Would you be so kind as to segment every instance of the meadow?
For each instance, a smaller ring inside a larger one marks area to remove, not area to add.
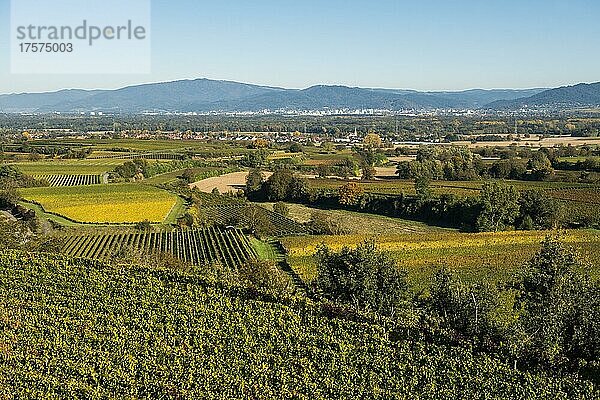
[[[163,222],[181,201],[177,196],[166,191],[151,186],[135,184],[118,184],[114,185],[102,185],[67,187],[37,188],[21,189],[20,193],[26,200],[34,202],[42,206],[45,211],[55,213],[78,222],[89,223],[132,223],[147,220],[158,223]]]

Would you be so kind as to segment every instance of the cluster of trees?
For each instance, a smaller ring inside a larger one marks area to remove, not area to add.
[[[412,296],[408,289],[405,272],[398,269],[393,259],[387,254],[378,250],[374,242],[370,241],[336,252],[322,245],[315,255],[319,277],[312,283],[315,294],[329,301],[357,309],[389,316],[406,315],[406,310],[412,310],[419,320],[419,327],[429,339],[477,348],[481,351],[496,354],[520,368],[550,370],[573,370],[589,376],[597,382],[600,374],[600,284],[581,272],[576,255],[555,237],[548,237],[542,244],[542,249],[525,265],[524,272],[507,285],[484,282],[466,283],[446,269],[440,269],[434,275],[428,291]],[[515,300],[513,304],[507,301],[514,296]],[[508,313],[510,317],[500,317]]]
[[[557,161],[554,165],[556,169],[565,170],[575,171],[596,172],[600,172],[600,158],[587,158],[583,160],[578,160],[574,162],[566,161]]]
[[[372,134],[365,138],[365,145],[361,148],[354,148],[354,152],[358,159],[360,167],[362,171],[362,180],[370,180],[375,178],[376,172],[375,167],[381,166],[385,165],[388,161],[384,151],[379,148],[381,145],[381,140],[378,135]]]
[[[439,146],[419,147],[415,161],[405,161],[398,164],[397,174],[404,179],[414,179],[425,178],[431,180],[476,180],[487,178],[531,180],[545,180],[554,174],[553,164],[545,150],[529,153],[529,158],[519,157],[512,154],[492,163],[485,163],[479,155],[474,153],[469,149],[465,147],[449,146],[445,147]]]
[[[417,195],[386,195],[365,193],[362,187],[355,182],[349,182],[341,187],[335,192],[309,190],[304,181],[288,169],[279,169],[267,180],[260,170],[255,169],[250,171],[246,181],[245,195],[252,201],[284,201],[302,203],[327,209],[337,208],[416,220],[457,228],[467,231],[497,231],[513,229],[532,230],[551,229],[562,225],[562,211],[557,201],[539,191],[531,190],[519,192],[514,186],[499,182],[489,182],[484,184],[478,197],[459,197],[452,195],[433,196],[426,177],[415,181]],[[321,216],[317,216],[311,226],[315,232],[331,233],[341,231],[341,227]]]
[[[42,179],[37,179],[20,171],[19,169],[14,166],[8,165],[2,165],[0,168],[0,186],[3,190],[7,190],[12,188],[16,188],[37,187],[49,186],[48,182]]]
[[[467,147],[449,146],[445,147],[439,146],[423,146],[418,149],[417,156],[415,161],[405,161],[398,164],[397,174],[404,179],[415,179],[423,177],[432,180],[472,180],[480,178],[480,173],[485,167],[480,157],[475,155]]]
[[[337,176],[346,179],[350,177],[354,177],[359,175],[360,168],[358,162],[354,158],[346,157],[341,160],[337,161],[332,164],[322,164],[317,167],[316,172],[319,177],[325,178],[331,176]]]
[[[261,149],[244,154],[242,158],[239,162],[240,165],[244,167],[255,168],[259,168],[266,165],[269,154],[270,156],[270,151],[266,149],[261,148]]]
[[[559,226],[562,222],[561,210],[558,202],[539,191],[531,190],[519,192],[512,186],[500,182],[484,183],[479,197],[457,197],[452,195],[432,196],[427,180],[416,180],[417,195],[384,195],[367,193],[356,183],[350,182],[339,188],[336,193],[323,192],[312,193],[308,200],[311,204],[326,208],[340,208],[389,216],[416,220],[459,228],[468,231],[498,231],[516,228],[525,230],[550,229]]]
[[[248,198],[257,201],[289,201],[304,202],[309,196],[309,191],[305,181],[291,170],[286,168],[277,169],[267,180],[260,169],[252,169],[247,177],[246,182],[245,193]]]
[[[145,179],[149,175],[147,171],[149,164],[146,159],[134,159],[116,167],[113,172],[119,178],[127,180],[141,180]]]

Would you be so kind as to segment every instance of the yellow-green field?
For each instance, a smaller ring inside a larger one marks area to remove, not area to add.
[[[338,250],[345,246],[352,247],[369,238],[375,239],[380,249],[388,251],[397,262],[400,268],[407,270],[412,286],[417,289],[426,287],[433,272],[440,267],[445,267],[457,273],[464,279],[470,281],[479,281],[484,280],[492,282],[506,281],[519,271],[523,265],[539,250],[541,241],[552,232],[526,231],[472,234],[453,232],[437,232],[418,234],[380,235],[376,237],[364,235],[334,236],[309,236],[288,238],[281,240],[288,252],[290,265],[307,283],[315,279],[317,274],[315,261],[313,256],[319,243],[324,243],[331,248]],[[589,273],[596,278],[600,278],[600,231],[591,230],[563,231],[562,239],[578,251],[589,266]]]
[[[146,220],[153,222],[163,222],[181,201],[178,197],[166,191],[146,185],[125,184],[105,185],[21,189],[20,194],[27,200],[41,204],[46,211],[58,214],[78,222],[91,223],[131,223]]]

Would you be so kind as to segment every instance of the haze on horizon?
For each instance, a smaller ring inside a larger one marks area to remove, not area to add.
[[[299,89],[319,84],[429,91],[446,90],[553,87],[599,81],[600,54],[595,51],[600,43],[599,2],[592,0],[543,0],[488,2],[461,0],[451,2],[436,0],[417,2],[401,0],[381,0],[376,3],[356,0],[307,1],[213,2],[152,0],[152,74],[136,75],[11,75],[9,69],[10,1],[0,0],[0,84],[0,93],[43,92],[65,89],[113,89],[131,85],[187,79],[205,78]]]

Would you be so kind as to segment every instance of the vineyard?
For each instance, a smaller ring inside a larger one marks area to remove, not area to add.
[[[97,175],[34,175],[35,178],[47,181],[51,187],[80,186],[101,184],[102,180],[101,176]]]
[[[356,183],[364,189],[367,193],[392,195],[405,194],[415,195],[415,187],[413,181],[397,179],[391,180],[369,181],[357,181]],[[522,181],[505,181],[507,184],[512,185],[519,191],[528,190],[538,190],[547,191],[552,194],[556,191],[571,190],[586,190],[598,192],[600,189],[596,186],[589,184],[554,182]],[[458,196],[477,196],[479,193],[484,181],[431,181],[430,186],[432,192],[438,195],[445,194],[452,194]],[[347,182],[336,179],[312,179],[308,181],[312,188],[331,191],[335,191]]]
[[[325,236],[308,236],[284,238],[282,242],[287,252],[290,265],[306,282],[310,282],[316,278],[317,272],[313,256],[318,246],[323,243],[332,248],[338,250],[345,246],[352,247],[367,239],[375,239],[379,248],[390,253],[397,262],[399,268],[405,269],[408,273],[409,280],[416,291],[424,288],[434,272],[440,267],[447,267],[461,276],[464,280],[474,282],[486,281],[491,282],[507,281],[519,272],[523,264],[539,250],[539,244],[550,232],[536,231],[515,231],[510,232],[469,234],[454,232],[434,232],[415,235],[409,234],[371,236],[367,235]],[[590,265],[589,274],[600,280],[600,234],[596,231],[573,230],[565,233],[563,240],[578,251]]]
[[[234,268],[249,259],[257,257],[246,236],[239,230],[229,230],[225,231],[217,228],[211,228],[204,230],[186,230],[167,232],[128,232],[100,235],[71,236],[63,242],[63,252],[71,256],[99,260],[107,259],[125,249],[144,252],[156,252],[169,253],[186,263],[197,265],[219,263]]]
[[[426,342],[398,332],[410,332],[410,321],[399,318],[396,325],[370,320],[355,322],[349,319],[328,316],[321,308],[304,303],[265,302],[254,292],[240,288],[214,285],[192,273],[135,267],[108,268],[96,262],[52,256],[3,251],[0,257],[0,398],[95,398],[118,399],[130,398],[177,399],[345,399],[358,398],[407,399],[477,398],[494,399],[594,399],[599,395],[595,387],[574,377],[521,371],[491,355],[477,353],[473,350]]]
[[[24,173],[30,175],[80,175],[101,175],[112,170],[118,165],[122,165],[125,161],[121,160],[62,160],[59,159],[55,160],[50,160],[31,162],[24,162],[12,164]]]
[[[169,217],[172,211],[178,209],[177,205],[182,202],[179,197],[166,191],[148,185],[132,184],[117,184],[113,185],[103,185],[39,188],[21,189],[20,193],[24,199],[41,205],[45,211],[60,215],[76,222],[89,223],[133,223],[145,220],[153,222],[162,222]]]
[[[311,233],[309,228],[291,219],[257,205],[243,204],[236,204],[214,205],[203,208],[211,221],[221,225],[231,225],[235,226],[248,227],[253,222],[250,220],[262,219],[269,222],[268,230],[270,235],[276,236],[302,235]]]
[[[248,227],[251,223],[250,219],[261,219],[268,222],[269,226],[269,235],[274,236],[304,235],[312,232],[304,225],[282,215],[255,204],[249,203],[239,198],[226,195],[218,195],[197,191],[194,195],[199,198],[201,202],[202,208],[210,221],[218,225],[229,226]]]
[[[104,153],[96,152],[94,153],[87,159],[93,160],[120,159],[118,160],[136,159],[159,160],[181,160],[185,159],[185,155],[180,153],[162,152],[139,153],[119,152],[108,152]]]

